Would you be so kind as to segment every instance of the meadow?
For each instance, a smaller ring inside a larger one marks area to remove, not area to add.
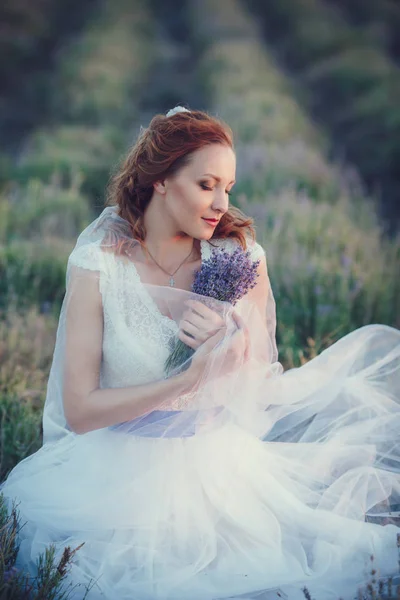
[[[379,162],[392,165],[399,139],[385,137],[384,153],[373,162],[365,162],[358,142],[363,131],[365,146],[373,149],[373,133],[388,127],[388,114],[397,125],[398,105],[385,105],[387,83],[397,88],[400,81],[393,44],[388,48],[369,37],[362,40],[376,60],[363,63],[364,80],[371,81],[369,100],[362,97],[338,118],[314,119],[319,89],[335,85],[341,92],[343,105],[354,96],[353,81],[345,85],[349,53],[317,70],[316,66],[323,52],[328,56],[324,38],[312,46],[299,21],[316,19],[331,32],[331,47],[338,48],[338,37],[352,49],[361,34],[351,37],[354,26],[344,12],[338,17],[341,28],[331,28],[331,13],[321,1],[302,0],[295,12],[288,3],[284,17],[278,14],[283,2],[268,1],[286,35],[285,68],[277,58],[284,52],[271,34],[270,45],[265,43],[264,31],[253,12],[260,7],[236,0],[187,0],[182,18],[186,44],[194,58],[193,71],[203,106],[197,106],[183,94],[184,87],[158,90],[155,81],[171,32],[158,14],[159,3],[140,0],[99,0],[80,28],[64,38],[46,82],[46,112],[18,140],[17,151],[0,156],[0,482],[18,462],[39,449],[42,443],[41,418],[56,332],[58,315],[65,290],[66,261],[81,230],[103,209],[108,178],[128,146],[133,142],[138,127],[150,119],[146,103],[149,86],[154,92],[155,112],[165,112],[175,104],[189,102],[189,108],[202,108],[225,119],[234,130],[237,159],[237,181],[231,202],[254,218],[258,240],[266,250],[269,274],[277,308],[277,338],[280,359],[285,369],[301,366],[348,332],[368,323],[381,323],[400,328],[400,233],[395,228],[389,236],[380,201],[366,184],[372,173],[382,173],[383,188],[396,190],[395,172]],[[34,584],[15,569],[17,513],[8,514],[0,501],[0,600],[66,598],[62,580],[75,553],[70,548],[59,565],[49,550],[38,567],[40,575]],[[365,593],[367,598],[395,598],[394,583],[380,588],[376,580]],[[343,133],[343,143],[352,146],[352,162],[340,160],[333,150]],[[295,43],[300,44],[304,54],[294,55]],[[385,65],[379,79],[376,65]],[[298,75],[307,66],[307,78]],[[364,18],[375,19],[372,9]],[[297,58],[292,73],[287,67]],[[54,27],[54,14],[48,25]],[[21,55],[16,53],[16,68]]]

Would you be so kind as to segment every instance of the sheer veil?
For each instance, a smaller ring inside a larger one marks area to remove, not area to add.
[[[131,349],[142,343],[144,353],[147,345],[135,336],[135,332],[129,327],[130,299],[137,301],[137,286],[141,286],[141,300],[157,310],[152,312],[168,329],[167,335],[161,328],[157,344],[159,352],[153,358],[153,380],[167,378],[162,367],[174,344],[187,300],[205,301],[204,297],[181,289],[155,285],[139,281],[137,277],[127,277],[125,268],[133,249],[139,242],[132,237],[128,223],[117,214],[116,207],[107,207],[80,235],[68,261],[66,281],[66,291],[60,315],[53,361],[49,379],[43,419],[44,441],[50,441],[71,433],[63,413],[63,365],[69,325],[68,308],[72,298],[85,278],[96,280],[103,302],[108,327],[117,332],[128,365]],[[258,412],[266,407],[264,399],[256,394],[244,404],[239,389],[246,390],[256,371],[260,382],[282,372],[275,339],[275,302],[269,281],[259,288],[258,294],[263,294],[263,315],[255,304],[253,294],[251,303],[246,301],[246,295],[235,308],[229,303],[207,298],[207,305],[221,315],[224,321],[224,335],[220,344],[210,352],[203,372],[195,389],[181,398],[164,398],[160,405],[163,409],[154,421],[148,414],[131,422],[114,425],[118,429],[152,437],[198,435],[227,421],[239,421],[258,434],[265,433]],[[243,334],[239,332],[232,316],[232,310],[239,310],[252,332],[252,352],[245,365],[244,353],[239,352],[234,362],[229,357],[230,340],[240,338],[244,341]],[[189,366],[188,361],[181,366],[182,371]]]
[[[98,577],[107,598],[225,598],[278,586],[291,598],[302,599],[299,582],[307,584],[314,598],[353,598],[356,585],[368,578],[365,569],[373,553],[381,575],[392,574],[398,569],[397,527],[391,522],[382,527],[366,520],[389,517],[400,507],[400,330],[372,323],[346,335],[303,366],[285,371],[277,358],[275,303],[261,246],[251,245],[252,255],[265,266],[256,286],[234,306],[176,288],[153,285],[141,279],[132,258],[138,241],[134,240],[128,223],[117,215],[116,207],[107,207],[80,235],[68,261],[66,285],[44,410],[44,447],[20,463],[7,480],[7,495],[23,498],[24,517],[31,523],[23,549],[27,562],[57,535],[75,547],[84,542],[75,578]],[[175,377],[177,373],[165,374],[164,366],[174,344],[188,299],[206,303],[222,317],[216,345],[200,346],[191,360],[202,359],[198,380],[183,394],[164,393],[157,408],[134,419],[78,435],[70,429],[63,413],[63,391],[66,350],[71,352],[71,333],[79,304],[71,302],[86,293],[88,282],[101,301],[103,312],[102,353],[98,387],[109,388],[133,386]],[[231,241],[214,239],[215,245],[232,246]],[[251,345],[246,352],[246,331]]]
[[[348,334],[302,367],[284,372],[277,356],[275,302],[270,283],[267,276],[253,295],[244,296],[234,308],[230,303],[207,299],[208,305],[223,317],[220,342],[207,353],[201,374],[194,388],[180,397],[161,397],[158,409],[127,422],[111,425],[110,432],[151,438],[202,438],[218,430],[222,444],[224,432],[235,430],[265,442],[275,442],[267,448],[272,456],[278,452],[281,460],[289,461],[291,473],[311,502],[328,509],[336,505],[345,489],[353,489],[351,494],[346,492],[347,505],[337,510],[361,515],[382,502],[400,504],[400,452],[399,448],[400,410],[398,395],[400,387],[400,331],[385,325],[368,325]],[[188,298],[204,302],[206,298],[184,290],[145,283],[126,270],[131,251],[138,242],[132,238],[128,223],[116,214],[116,207],[107,207],[80,235],[68,261],[66,293],[62,307],[44,412],[44,441],[49,442],[71,434],[63,413],[63,367],[65,346],[71,321],[68,317],[69,302],[84,278],[95,278],[103,300],[105,331],[112,332],[118,343],[108,356],[104,356],[100,376],[100,387],[107,385],[111,361],[118,360],[127,373],[133,366],[133,354],[142,353],[146,371],[142,381],[154,381],[166,378],[164,364],[172,349]],[[239,310],[250,336],[250,353],[244,354],[244,332],[238,329],[232,313]],[[369,479],[363,488],[359,482]],[[237,350],[232,357],[232,344]]]

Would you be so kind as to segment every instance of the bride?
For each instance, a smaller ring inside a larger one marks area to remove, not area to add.
[[[275,308],[264,249],[256,242],[251,220],[229,204],[229,195],[235,180],[235,157],[231,130],[224,122],[201,111],[178,107],[163,115],[156,115],[140,135],[110,187],[110,200],[100,215],[80,235],[68,261],[66,293],[62,307],[43,416],[44,446],[15,467],[0,488],[10,509],[16,500],[23,525],[17,564],[34,573],[36,557],[50,544],[55,544],[59,558],[65,546],[80,547],[68,576],[74,585],[73,598],[83,599],[85,585],[95,582],[87,597],[91,600],[217,600],[225,598],[303,600],[305,586],[315,600],[353,600],[357,589],[369,580],[371,554],[381,579],[397,572],[397,526],[370,522],[378,515],[389,515],[400,502],[400,330],[374,323],[346,335],[307,364],[284,372],[278,360],[275,338]],[[228,285],[236,249],[241,248],[257,268],[256,284],[235,303],[194,292],[192,286],[196,273],[216,257],[225,265],[208,285]],[[178,339],[189,347],[192,356],[168,374],[164,367]]]

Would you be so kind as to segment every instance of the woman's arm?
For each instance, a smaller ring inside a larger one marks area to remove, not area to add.
[[[68,288],[66,315],[66,342],[64,368],[63,402],[65,417],[71,429],[76,433],[80,434],[133,419],[148,413],[155,409],[169,397],[174,398],[189,391],[195,383],[195,372],[190,369],[176,376],[157,382],[123,388],[113,388],[103,389],[99,388],[100,367],[102,354],[103,320],[102,300],[99,290],[99,272],[84,271],[84,275],[73,267],[71,271],[71,282]]]

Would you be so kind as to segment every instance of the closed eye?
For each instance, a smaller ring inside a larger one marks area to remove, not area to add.
[[[208,187],[208,186],[202,183],[200,183],[200,186],[203,190],[208,191],[212,191],[212,188]],[[226,191],[226,193],[230,196],[232,196],[233,195],[231,191]]]

